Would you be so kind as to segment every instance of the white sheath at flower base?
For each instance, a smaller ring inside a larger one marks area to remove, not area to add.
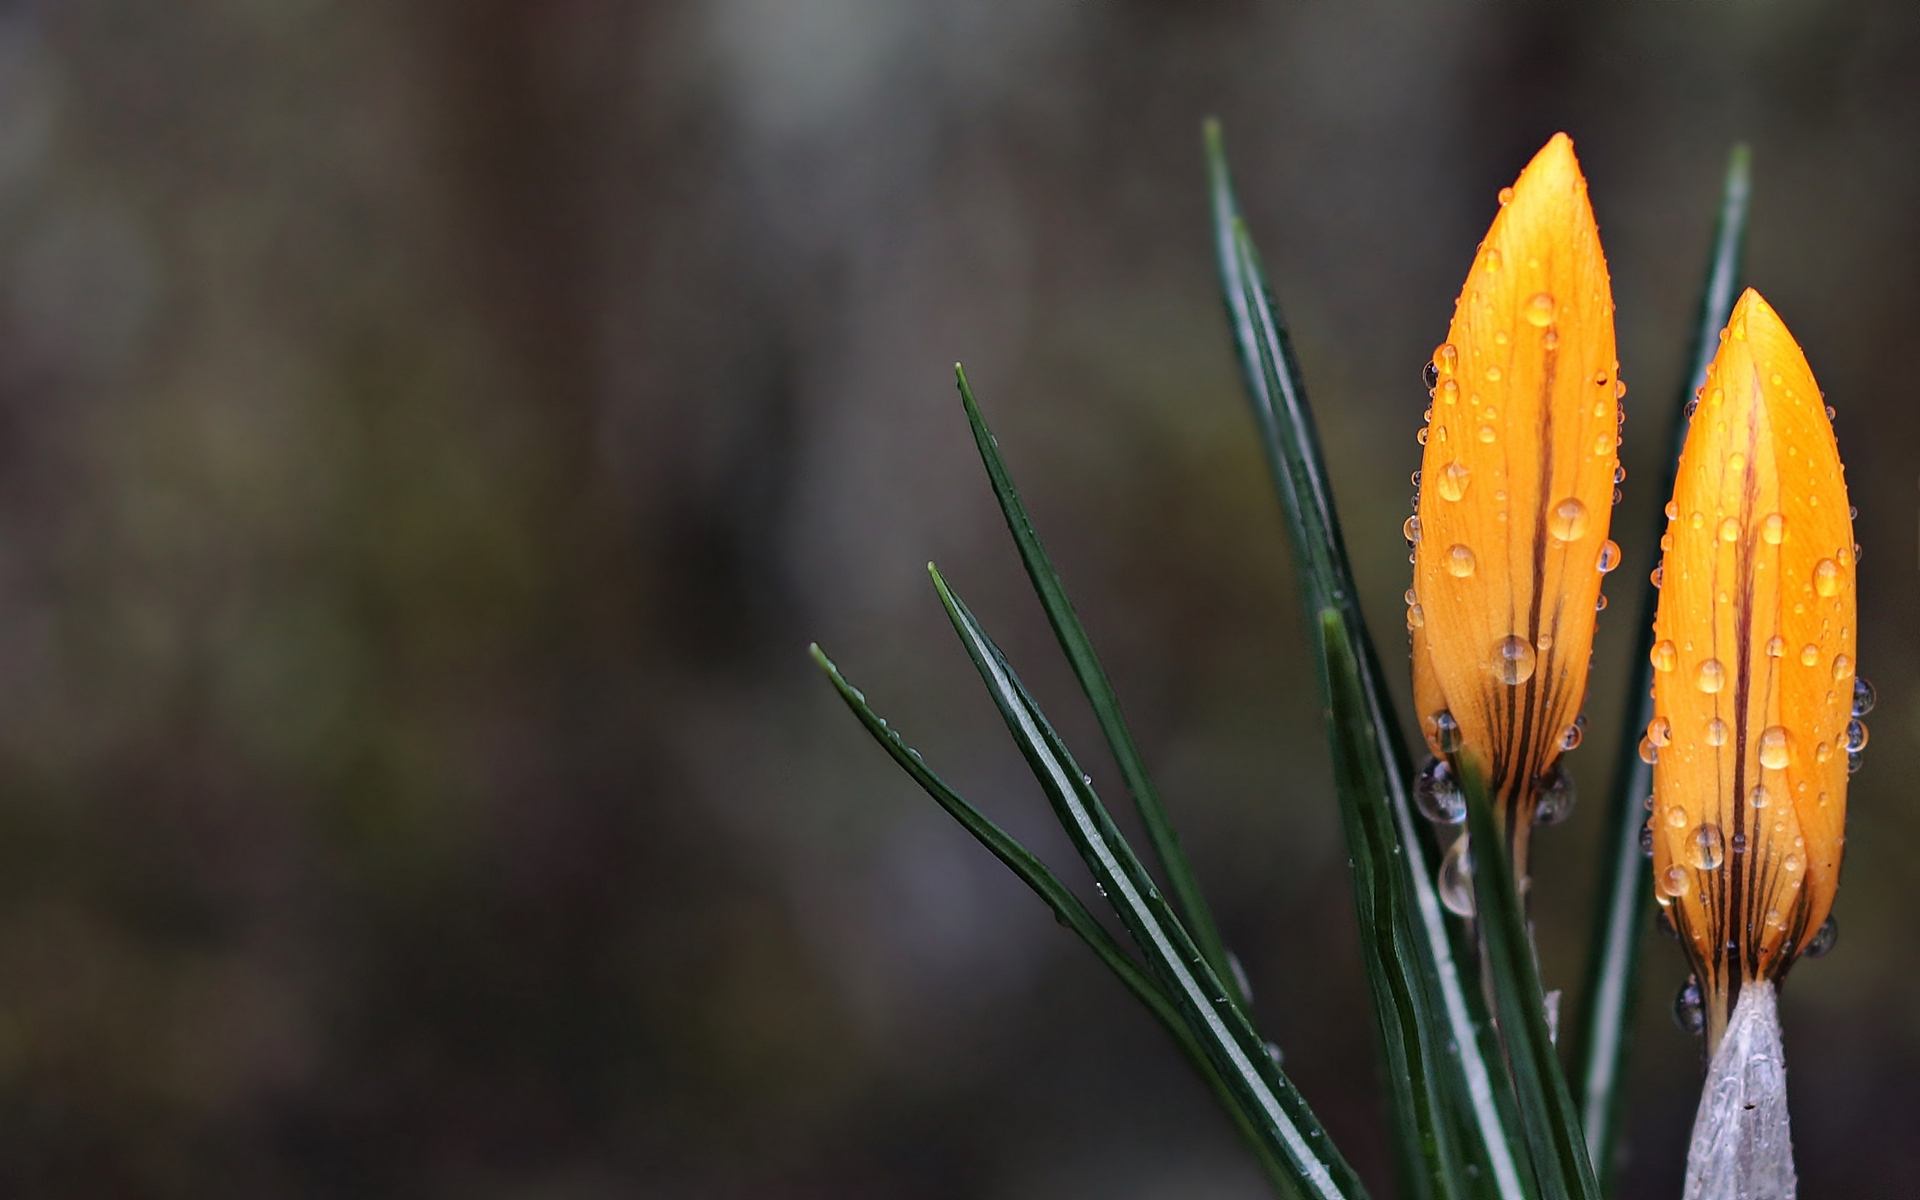
[[[1693,1128],[1683,1200],[1794,1200],[1796,1188],[1786,1094],[1784,1054],[1774,985],[1762,979],[1742,986],[1732,1017],[1710,1064]]]

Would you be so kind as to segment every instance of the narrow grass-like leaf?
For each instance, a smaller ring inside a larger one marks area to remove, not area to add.
[[[1247,999],[1206,901],[1120,710],[1119,700],[1027,512],[1000,453],[996,439],[983,418],[962,366],[956,364],[956,381],[971,429],[998,503],[1031,582],[1057,638],[1092,709],[1136,807],[1186,927],[1216,973],[1232,985],[1237,1000],[1244,1008]]]
[[[1523,1126],[1543,1196],[1550,1200],[1598,1200],[1598,1187],[1583,1138],[1579,1118],[1546,1021],[1544,999],[1525,915],[1515,889],[1500,830],[1483,781],[1473,770],[1462,770],[1459,777],[1467,798],[1474,902],[1483,950],[1484,976],[1492,993]]]
[[[1620,1083],[1629,1047],[1629,1026],[1642,937],[1651,894],[1648,861],[1641,848],[1641,831],[1646,814],[1641,800],[1651,791],[1651,768],[1637,756],[1639,738],[1653,716],[1649,661],[1658,591],[1648,583],[1636,622],[1626,719],[1602,840],[1601,897],[1595,916],[1576,1053],[1583,1128],[1601,1182],[1611,1178],[1620,1114]],[[1736,146],[1730,157],[1685,380],[1672,417],[1671,453],[1663,458],[1653,491],[1658,497],[1672,494],[1676,466],[1688,423],[1687,406],[1701,386],[1738,293],[1738,281],[1750,195],[1750,157],[1746,146]],[[1665,526],[1661,513],[1649,540],[1657,542]]]
[[[852,712],[880,746],[935,802],[1046,903],[1059,923],[1074,932],[1166,1029],[1236,1123],[1277,1188],[1291,1188],[1291,1174],[1241,1104],[1164,990],[1134,961],[1108,931],[1038,857],[950,788],[869,704],[863,692],[853,686],[816,643],[808,650]]]
[[[994,644],[931,566],[935,586],[958,634],[1061,823],[1177,1009],[1239,1101],[1293,1172],[1294,1194],[1319,1200],[1363,1198],[1365,1189],[1274,1060],[1221,979],[1202,956],[1116,827],[1083,773]]]
[[[1409,1197],[1449,1200],[1461,1195],[1467,1177],[1455,1143],[1456,1131],[1447,1108],[1448,1092],[1444,1079],[1446,1031],[1442,1015],[1429,1008],[1429,985],[1421,973],[1421,951],[1408,918],[1405,887],[1394,873],[1403,852],[1394,823],[1385,777],[1366,724],[1364,685],[1339,612],[1326,608],[1320,613],[1322,668],[1330,701],[1327,712],[1335,780],[1346,837],[1364,960],[1383,1049],[1385,1073],[1402,1149],[1413,1160],[1403,1167]]]
[[[1438,899],[1433,874],[1440,850],[1430,824],[1416,817],[1406,788],[1413,767],[1357,598],[1303,382],[1256,251],[1239,215],[1219,125],[1207,122],[1206,141],[1217,266],[1247,392],[1293,540],[1308,613],[1334,608],[1359,666],[1369,730],[1390,792],[1392,813],[1404,853],[1396,861],[1411,899],[1410,923],[1424,951],[1432,1000],[1446,1016],[1450,1043],[1458,1048],[1458,1070],[1452,1074],[1452,1101],[1466,1136],[1464,1150],[1481,1170],[1474,1192],[1509,1200],[1525,1200],[1535,1194],[1516,1152],[1511,1086],[1504,1071],[1496,1070],[1500,1050],[1482,997],[1464,984],[1458,964],[1471,958],[1472,939],[1463,926],[1450,920]]]

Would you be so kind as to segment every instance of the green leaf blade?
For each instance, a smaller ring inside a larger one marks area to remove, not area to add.
[[[1368,1193],[1267,1050],[1265,1044],[1177,919],[1116,827],[1085,776],[998,649],[935,570],[932,576],[949,618],[1060,821],[1165,991],[1244,1109],[1290,1169],[1295,1194],[1315,1200],[1360,1200]]]
[[[1641,800],[1651,789],[1651,768],[1638,758],[1638,739],[1652,717],[1649,656],[1658,591],[1649,583],[1643,593],[1637,622],[1625,724],[1602,840],[1601,886],[1583,992],[1585,999],[1575,1043],[1583,1128],[1601,1181],[1610,1180],[1619,1133],[1622,1079],[1630,1043],[1631,1006],[1651,885],[1649,864],[1639,845],[1645,815]],[[1689,359],[1689,373],[1672,414],[1671,453],[1662,462],[1657,493],[1670,496],[1687,425],[1686,405],[1702,384],[1737,296],[1751,191],[1750,156],[1744,144],[1733,149],[1724,179],[1722,199]],[[1652,532],[1655,542],[1664,531],[1664,516]]]
[[[1450,1200],[1463,1194],[1467,1185],[1443,1078],[1447,1032],[1429,1004],[1432,981],[1422,977],[1422,956],[1409,916],[1404,884],[1395,876],[1395,860],[1405,856],[1393,821],[1387,782],[1367,734],[1364,684],[1340,614],[1331,608],[1321,610],[1321,654],[1330,702],[1327,710],[1337,792],[1350,851],[1349,861],[1362,944],[1395,1121],[1405,1161],[1402,1170],[1410,1197]]]
[[[1226,1109],[1256,1153],[1268,1178],[1279,1188],[1292,1189],[1290,1170],[1247,1118],[1236,1097],[1161,986],[1135,962],[1070,889],[1036,856],[947,785],[877,712],[817,644],[809,647],[810,655],[869,734],[923,791],[1047,904],[1058,922],[1075,934],[1172,1036],[1186,1058]]]
[[[1517,1153],[1512,1089],[1504,1072],[1497,1069],[1500,1049],[1482,996],[1463,982],[1458,963],[1471,960],[1472,942],[1464,927],[1452,922],[1438,898],[1433,875],[1441,851],[1431,826],[1415,814],[1407,788],[1413,767],[1359,604],[1301,375],[1256,251],[1240,216],[1218,122],[1208,121],[1205,134],[1216,262],[1245,386],[1294,545],[1308,613],[1334,609],[1359,667],[1374,749],[1389,788],[1393,818],[1404,853],[1396,860],[1411,904],[1408,918],[1426,960],[1431,1002],[1443,1011],[1457,1065],[1449,1073],[1455,1118],[1467,1134],[1465,1150],[1480,1170],[1479,1192],[1506,1200],[1528,1200],[1536,1194]]]
[[[1474,772],[1462,770],[1460,780],[1468,800],[1468,830],[1472,846],[1492,851],[1471,854],[1473,889],[1487,983],[1493,997],[1522,1124],[1543,1195],[1549,1200],[1598,1200],[1599,1190],[1582,1131],[1579,1116],[1547,1026],[1544,999],[1526,920],[1503,847],[1505,843],[1483,782]]]
[[[1117,696],[1021,499],[995,438],[982,415],[963,368],[956,364],[956,382],[972,433],[997,501],[1027,573],[1057,639],[1091,707],[1138,812],[1186,926],[1216,974],[1230,983],[1237,1003],[1245,1008],[1247,1001],[1211,911],[1122,714]]]

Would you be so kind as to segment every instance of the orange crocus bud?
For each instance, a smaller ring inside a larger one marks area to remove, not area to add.
[[[1415,513],[1405,529],[1413,548],[1414,582],[1408,600],[1415,702],[1433,758],[1414,787],[1425,815],[1444,822],[1465,817],[1456,780],[1469,768],[1487,783],[1519,878],[1524,880],[1530,826],[1563,816],[1572,791],[1556,760],[1577,742],[1602,576],[1618,562],[1619,550],[1606,536],[1620,475],[1617,456],[1620,397],[1610,281],[1583,177],[1567,135],[1557,133],[1500,196],[1501,205],[1459,296],[1446,342],[1435,351],[1428,377],[1433,386]],[[1463,838],[1443,873],[1442,895],[1457,912],[1470,911],[1458,862],[1465,849]]]
[[[1873,693],[1855,674],[1856,548],[1843,472],[1828,411],[1801,348],[1767,302],[1750,289],[1739,299],[1696,401],[1668,512],[1652,658],[1655,713],[1641,751],[1655,765],[1650,825],[1656,897],[1675,927],[1696,973],[1711,1047],[1717,1045],[1745,983],[1777,979],[1822,931],[1834,901],[1842,855],[1848,777],[1866,740],[1863,716]]]

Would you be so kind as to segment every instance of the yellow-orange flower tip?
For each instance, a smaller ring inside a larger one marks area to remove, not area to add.
[[[1557,133],[1499,197],[1500,206],[1459,295],[1446,341],[1435,350],[1428,371],[1432,402],[1423,431],[1422,480],[1405,533],[1413,547],[1414,584],[1407,596],[1415,702],[1433,759],[1414,788],[1428,817],[1452,822],[1465,814],[1453,782],[1466,766],[1488,782],[1520,878],[1524,878],[1528,830],[1561,816],[1572,796],[1557,757],[1577,742],[1602,576],[1619,561],[1607,531],[1621,476],[1617,455],[1621,397],[1610,281],[1587,191],[1570,138]]]
[[[1649,825],[1656,897],[1677,931],[1699,981],[1710,1043],[1717,1045],[1743,982],[1780,977],[1800,953],[1822,950],[1841,865],[1848,776],[1858,765],[1874,693],[1856,674],[1856,562],[1851,513],[1830,414],[1800,346],[1767,302],[1750,289],[1739,299],[1692,410],[1664,536],[1653,650],[1655,714],[1640,750],[1654,765]]]

